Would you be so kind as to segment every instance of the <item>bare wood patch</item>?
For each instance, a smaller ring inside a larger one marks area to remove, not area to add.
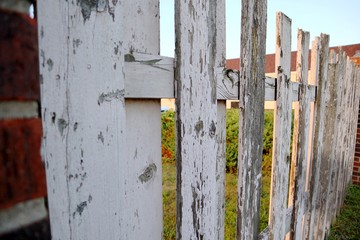
[[[277,83],[277,97],[276,106],[274,114],[274,131],[273,154],[271,191],[270,204],[270,215],[269,217],[270,239],[284,239],[287,232],[283,223],[285,222],[287,205],[289,171],[290,159],[290,139],[292,99],[291,98],[292,85],[290,84],[291,38],[291,20],[282,13],[277,13],[277,31],[276,36],[277,40],[276,49],[276,69],[278,82]]]
[[[220,63],[224,67],[224,59],[223,54],[217,54],[218,34],[223,35],[221,31],[217,33],[218,23],[217,18],[223,19],[224,1],[201,2],[191,2],[175,1],[175,25],[181,25],[181,28],[176,28],[176,62],[175,77],[177,81],[177,97],[176,101],[177,111],[177,140],[178,144],[177,159],[177,239],[211,239],[217,236],[218,223],[217,219],[218,207],[217,189],[215,192],[213,186],[217,186],[216,177],[217,156],[218,152],[217,145],[218,126],[217,105],[217,93],[218,69]]]
[[[299,88],[299,103],[295,109],[294,118],[293,149],[292,164],[294,175],[294,183],[290,186],[289,199],[289,203],[291,203],[293,207],[291,226],[290,233],[291,239],[304,239],[305,235],[303,227],[303,220],[306,209],[305,195],[306,179],[306,173],[308,162],[308,154],[310,122],[310,107],[311,95],[308,83],[308,62],[309,32],[303,32],[302,30],[298,30],[297,68],[296,70],[297,74],[296,78],[297,82],[304,84]]]
[[[328,66],[329,46],[329,36],[322,33],[320,40],[319,68],[318,77],[318,89],[317,100],[315,104],[315,109],[316,113],[315,115],[313,148],[312,161],[313,161],[312,168],[312,172],[310,186],[311,215],[309,228],[310,226],[309,236],[318,236],[319,232],[318,225],[313,225],[318,223],[319,219],[319,207],[321,203],[318,202],[319,198],[319,192],[322,192],[321,186],[319,181],[320,177],[322,160],[322,150],[324,133],[325,117],[325,109],[326,103],[325,101],[329,94],[328,89],[327,78]]]
[[[239,191],[238,200],[237,225],[237,239],[253,239],[257,237],[259,229],[259,218],[261,183],[262,142],[264,114],[265,81],[263,80],[265,63],[266,21],[266,16],[267,2],[262,1],[247,0],[249,1],[242,1],[242,22],[241,45],[241,59],[240,68],[241,74],[240,84],[239,105],[240,109],[239,114],[239,144],[238,167],[238,187]]]

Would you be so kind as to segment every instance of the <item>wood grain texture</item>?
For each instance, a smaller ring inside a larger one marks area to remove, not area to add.
[[[333,81],[334,86],[333,93],[335,97],[329,101],[334,101],[333,112],[334,114],[330,117],[332,118],[329,122],[334,121],[333,126],[333,138],[331,142],[329,157],[329,160],[331,164],[331,167],[329,175],[329,182],[327,191],[328,195],[326,200],[326,204],[324,224],[324,235],[327,236],[328,234],[328,229],[330,229],[330,225],[333,217],[333,209],[336,185],[335,182],[335,177],[338,170],[338,166],[335,158],[335,150],[337,147],[338,135],[339,119],[337,118],[339,110],[341,99],[340,92],[341,94],[341,85],[338,81],[338,73],[339,65],[338,56],[342,53],[336,54],[334,50],[330,50],[329,65],[328,75],[330,80]]]
[[[218,4],[224,4],[224,1],[201,1],[191,2],[175,1],[175,25],[179,26],[176,30],[176,62],[175,77],[177,81],[177,97],[176,101],[177,113],[177,140],[178,144],[177,159],[177,239],[214,239],[217,235],[218,223],[217,219],[218,207],[217,201],[216,178],[217,155],[218,151],[217,142],[217,119],[217,86],[218,74],[217,67],[219,63],[217,51],[221,51],[217,45],[218,23],[217,18],[222,18],[223,11],[219,10]]]
[[[160,56],[156,55],[140,53],[125,53],[125,98],[176,98],[176,94],[175,87],[176,83],[174,77],[174,58]],[[220,80],[217,83],[217,100],[238,100],[239,92],[239,71],[231,69],[226,69],[224,65],[217,64],[216,69],[216,74]],[[217,52],[218,54],[225,51],[225,44],[221,43],[221,39],[217,39],[222,45]],[[220,22],[218,32],[225,31],[225,24]]]
[[[291,20],[281,12],[277,13],[276,50],[275,58],[277,77],[277,96],[276,107],[274,113],[274,129],[272,173],[269,221],[270,235],[270,239],[284,239],[286,233],[284,222],[286,218],[287,201],[290,158],[291,115],[292,107],[291,103],[292,101],[291,96],[292,86],[290,83],[291,39]]]
[[[264,112],[265,83],[263,79],[265,68],[265,53],[267,10],[267,1],[259,1],[249,0],[247,1],[242,1],[242,15],[240,71],[241,71],[239,102],[239,138],[238,169],[238,186],[237,227],[237,239],[255,239],[258,234],[260,211],[261,173],[262,151],[262,144]]]
[[[226,161],[226,101],[219,100],[217,106],[217,130],[218,128],[217,137],[217,151],[216,174],[216,188],[217,194],[216,192],[217,213],[216,222],[217,220],[216,227],[217,225],[216,235],[215,239],[220,239],[218,240],[224,239],[225,223],[225,195]]]
[[[318,223],[319,232],[317,237],[325,238],[325,236],[329,234],[330,228],[326,225],[327,219],[327,209],[331,199],[330,195],[331,179],[332,175],[333,161],[331,157],[332,149],[333,142],[335,137],[335,128],[336,114],[337,84],[335,74],[336,68],[336,64],[328,64],[327,84],[328,86],[326,93],[325,104],[325,114],[324,129],[327,129],[324,132],[322,150],[321,157],[322,159],[320,167],[320,173],[319,181],[320,188],[318,192],[318,202],[320,207],[318,208],[319,212]]]
[[[321,234],[318,227],[321,227],[318,225],[313,225],[319,223],[320,213],[319,208],[321,203],[319,198],[320,192],[324,191],[320,183],[320,178],[322,159],[322,152],[324,132],[325,118],[325,108],[326,100],[329,96],[327,80],[328,64],[329,48],[329,35],[322,34],[320,38],[319,70],[317,80],[318,78],[318,92],[315,107],[316,114],[315,115],[313,148],[312,161],[312,170],[310,186],[310,190],[311,212],[309,238],[315,237]]]
[[[125,98],[151,98],[155,99],[162,98],[176,98],[176,82],[174,78],[174,58],[166,57],[155,55],[140,53],[129,53],[125,55]],[[216,70],[220,80],[217,83],[217,100],[239,100],[239,95],[240,73],[238,70],[224,68],[224,66],[217,66]],[[265,101],[276,101],[276,78],[264,77],[262,81],[265,81]],[[295,82],[291,82],[292,86],[292,101],[299,101],[299,89],[301,84]],[[316,90],[315,86],[309,86],[311,94],[311,100],[314,101],[316,94]]]
[[[157,55],[138,53],[129,53],[125,54],[125,98],[153,98],[157,99],[162,98],[175,98],[174,77],[174,58],[166,57]]]
[[[123,212],[120,217],[120,223],[122,238],[127,239],[161,239],[163,234],[162,223],[163,217],[162,208],[162,178],[161,155],[160,100],[158,96],[157,99],[147,100],[147,96],[141,96],[142,99],[125,99],[126,120],[125,138],[126,144],[126,153],[119,158],[121,162],[122,174],[120,180],[124,187],[124,192],[121,193],[121,198],[124,203]],[[153,64],[153,58],[147,60],[146,55],[151,56],[157,56],[160,51],[160,43],[159,0],[150,0],[145,2],[140,0],[120,2],[123,8],[123,12],[117,26],[121,25],[122,35],[123,39],[118,44],[118,49],[123,59],[123,72],[125,80],[125,95],[129,75],[126,74],[126,64],[133,59],[131,55],[135,56],[135,61],[140,61],[141,66],[138,73],[146,69],[144,65],[151,66],[155,66],[161,62],[168,66],[170,59],[165,59],[162,61]],[[170,73],[159,68],[158,79],[167,77]],[[152,82],[156,81],[155,76],[144,79]],[[117,51],[116,45],[113,52]],[[138,91],[142,90],[138,85]]]
[[[86,6],[64,1],[38,1],[39,36],[41,61],[40,66],[43,82],[41,87],[42,99],[42,117],[44,130],[43,151],[43,158],[46,164],[48,192],[52,239],[84,239],[117,238],[121,236],[119,225],[123,204],[120,197],[123,187],[120,182],[121,168],[119,162],[119,156],[125,152],[124,142],[125,116],[124,100],[122,94],[124,87],[124,80],[122,76],[122,60],[114,51],[113,43],[106,45],[101,44],[112,36],[115,41],[119,41],[120,29],[116,30],[116,25],[108,13],[100,13],[95,20],[95,11],[82,14],[81,9]],[[111,6],[116,13],[122,12],[120,5]],[[103,28],[101,22],[108,24],[108,28]],[[119,65],[117,69],[112,68],[114,64]]]
[[[141,183],[138,177],[127,179],[127,173],[134,165],[128,157],[132,148],[126,141],[139,133],[126,123],[126,110],[125,95],[125,54],[131,52],[159,53],[159,22],[157,1],[149,1],[145,4],[139,1],[128,3],[113,1],[38,1],[39,17],[40,67],[43,81],[42,88],[42,111],[44,131],[43,157],[47,167],[47,179],[52,238],[57,239],[133,239],[134,233],[138,237],[160,239],[162,234],[161,176],[146,184]],[[160,137],[141,132],[147,147],[153,149],[153,154],[148,154],[148,158],[159,158],[153,161],[160,161]],[[160,103],[141,103],[144,116],[150,116],[146,121],[159,123],[159,116],[152,117],[154,109],[160,109]],[[136,195],[152,192],[144,202]],[[145,184],[149,191],[142,193]],[[161,175],[159,166],[157,173]],[[157,213],[151,215],[151,210]],[[137,201],[130,201],[135,197]],[[136,224],[137,229],[132,228]],[[151,197],[157,195],[155,199]]]
[[[314,135],[314,128],[316,111],[315,110],[315,106],[316,102],[313,103],[311,103],[310,110],[310,130],[309,145],[308,164],[306,176],[306,189],[308,198],[306,202],[307,204],[304,223],[305,231],[305,236],[307,240],[308,238],[310,229],[311,213],[312,196],[311,189],[312,191],[311,180],[313,168],[313,161],[312,157],[313,153]],[[320,37],[316,37],[312,42],[311,55],[311,63],[309,79],[308,80],[310,84],[317,86],[318,82],[319,67],[320,57],[319,59],[320,45]],[[318,92],[318,87],[317,90]]]
[[[216,72],[214,77],[215,77],[217,85],[217,122],[216,139],[217,149],[216,172],[216,212],[216,226],[215,239],[224,240],[225,232],[225,189],[226,167],[226,100],[219,100],[220,84],[228,81],[224,81],[224,73]],[[217,1],[216,10],[216,42],[215,65],[216,69],[221,70],[225,69],[226,59],[226,36],[225,1],[221,0]],[[234,84],[232,88],[238,94],[238,87]]]
[[[351,89],[351,64],[349,60],[349,57],[345,56],[345,69],[343,73],[344,77],[344,87],[342,103],[342,109],[343,107],[342,116],[342,120],[341,124],[342,134],[341,142],[340,163],[339,173],[338,186],[337,215],[340,213],[340,209],[343,205],[347,183],[347,177],[348,173],[347,169],[348,165],[348,144],[349,134],[348,130],[349,120],[350,116],[348,107],[349,105]]]
[[[309,141],[310,125],[310,108],[311,94],[308,84],[308,52],[310,38],[310,34],[301,30],[298,30],[298,41],[296,78],[297,82],[302,83],[299,95],[299,103],[294,110],[294,124],[292,158],[292,166],[294,166],[294,183],[292,189],[290,186],[289,199],[293,208],[290,235],[290,239],[305,239],[304,231],[303,220],[306,209],[305,195],[306,189],[306,173],[308,162]]]
[[[342,185],[341,190],[340,199],[341,206],[343,205],[347,183],[348,174],[347,167],[348,169],[348,164],[349,158],[348,160],[349,138],[349,130],[348,125],[349,127],[350,118],[351,118],[349,109],[351,96],[352,89],[351,88],[352,69],[352,65],[350,61],[349,62],[349,57],[347,57],[346,68],[345,80],[347,87],[347,91],[345,95],[344,110],[345,120],[344,124],[343,129],[345,133],[343,140],[343,159],[342,180]]]
[[[343,92],[344,84],[339,83],[344,83],[345,61],[345,57],[344,52],[340,49],[337,55],[337,59],[333,62],[336,63],[336,75],[337,91],[336,112],[335,119],[336,119],[334,128],[335,130],[335,134],[332,149],[333,169],[333,175],[331,179],[332,191],[330,198],[331,203],[328,207],[328,225],[332,223],[335,219],[337,210],[338,190],[338,180],[340,172],[340,168],[341,162],[340,164],[341,142],[343,129],[342,128],[343,108],[342,110]]]
[[[339,101],[339,111],[337,116],[338,122],[338,130],[337,147],[335,150],[335,156],[334,156],[337,166],[338,170],[335,179],[335,193],[334,210],[334,218],[338,214],[340,210],[339,208],[340,206],[343,178],[343,168],[344,164],[343,159],[343,152],[344,146],[343,141],[345,134],[344,128],[345,122],[345,116],[344,111],[346,99],[347,86],[347,82],[345,81],[346,71],[346,56],[344,52],[340,51],[339,53],[338,72],[338,81],[343,83],[341,85]]]

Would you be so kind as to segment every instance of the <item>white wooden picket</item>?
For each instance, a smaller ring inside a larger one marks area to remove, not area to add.
[[[262,144],[264,113],[265,83],[263,79],[265,66],[265,54],[267,5],[266,1],[258,1],[253,0],[242,2],[242,20],[240,78],[239,111],[239,142],[238,167],[238,199],[237,226],[237,239],[253,239],[257,237],[259,229],[260,210],[261,178],[262,148]]]

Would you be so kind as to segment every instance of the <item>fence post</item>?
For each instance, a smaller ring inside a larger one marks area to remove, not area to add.
[[[257,238],[259,229],[261,181],[261,173],[263,134],[265,83],[264,79],[265,67],[265,52],[267,11],[267,1],[244,0],[242,3],[242,19],[241,42],[240,75],[239,114],[239,144],[238,167],[238,185],[239,191],[238,195],[237,230],[237,239],[253,239]]]
[[[336,216],[337,209],[338,191],[338,182],[340,171],[340,165],[341,141],[343,132],[342,128],[343,108],[342,109],[343,95],[343,90],[345,86],[344,82],[345,64],[345,59],[344,52],[340,49],[337,55],[336,64],[336,73],[337,91],[336,112],[335,119],[336,119],[334,128],[335,130],[335,135],[332,147],[333,171],[333,176],[331,180],[332,189],[333,193],[329,201],[331,201],[331,206],[329,206],[330,216],[328,216],[328,224],[329,226]]]
[[[44,132],[43,147],[43,157],[46,167],[52,239],[161,239],[162,229],[160,108],[160,100],[142,101],[125,99],[124,69],[125,61],[132,57],[132,53],[137,51],[154,54],[159,52],[159,8],[157,0],[151,0],[144,3],[140,0],[124,2],[114,1],[56,1],[40,0],[38,5],[42,107],[42,116]],[[146,118],[151,127],[144,125],[140,118]]]
[[[336,116],[337,96],[337,85],[335,71],[337,66],[333,63],[329,63],[331,64],[327,64],[328,71],[327,75],[326,84],[327,86],[325,94],[325,100],[323,108],[325,109],[324,116],[324,133],[321,147],[321,161],[320,168],[319,183],[320,189],[318,189],[318,202],[317,206],[319,213],[318,213],[316,225],[318,229],[318,235],[314,239],[324,239],[325,235],[329,232],[328,226],[326,225],[327,219],[327,210],[330,198],[329,196],[331,193],[330,189],[332,178],[332,173],[334,165],[333,161],[331,157],[333,142],[336,136],[335,129],[335,125],[336,119],[333,117]]]
[[[270,239],[284,239],[286,232],[286,224],[284,224],[286,219],[288,188],[290,157],[290,147],[292,108],[292,103],[291,94],[292,86],[290,82],[291,41],[291,20],[281,12],[277,13],[276,52],[275,57],[277,77],[277,92],[276,105],[274,113],[274,122],[273,155],[272,169],[269,225],[270,235]]]
[[[301,83],[300,87],[299,102],[294,112],[294,123],[292,163],[294,168],[294,187],[290,191],[289,196],[293,195],[292,201],[293,209],[291,225],[291,239],[304,239],[304,231],[303,220],[306,207],[305,197],[306,185],[306,172],[308,165],[309,140],[310,126],[310,108],[311,104],[310,99],[310,93],[308,83],[308,71],[309,39],[310,35],[309,32],[303,32],[302,30],[298,30],[297,68],[297,82]]]
[[[221,60],[217,59],[220,55],[216,51],[223,51],[218,48],[217,37],[218,22],[217,18],[222,18],[223,11],[219,12],[218,4],[224,4],[224,1],[175,1],[175,18],[176,32],[176,62],[175,77],[177,81],[177,97],[176,101],[177,111],[177,140],[178,144],[177,157],[177,239],[213,239],[217,237],[218,223],[217,217],[218,212],[217,191],[213,186],[217,186],[216,175],[218,144],[218,130],[224,128],[217,125],[217,95],[218,65]]]
[[[311,203],[310,211],[311,213],[310,222],[309,239],[312,239],[313,235],[316,236],[318,232],[316,221],[319,217],[319,212],[317,208],[318,204],[321,204],[318,202],[319,191],[323,191],[319,187],[323,187],[319,183],[320,176],[321,162],[321,156],[323,143],[325,114],[325,100],[327,97],[328,86],[326,82],[327,78],[328,62],[329,51],[328,47],[329,43],[329,36],[321,33],[320,42],[320,50],[318,79],[318,83],[317,98],[315,104],[314,131],[313,147],[312,160],[312,171],[310,185],[310,197],[309,199]]]
[[[337,146],[339,134],[338,130],[340,117],[338,117],[340,108],[341,100],[341,93],[342,85],[338,80],[339,62],[340,64],[339,57],[340,53],[338,54],[333,50],[330,51],[329,68],[329,75],[330,81],[333,81],[334,87],[334,105],[332,110],[333,114],[329,120],[332,122],[333,120],[333,137],[330,148],[331,149],[328,157],[331,164],[331,168],[329,174],[330,177],[327,192],[328,190],[328,195],[326,200],[325,217],[324,222],[325,238],[329,231],[332,218],[332,214],[333,206],[335,202],[336,177],[336,175],[338,168],[337,160],[335,158],[335,153]]]

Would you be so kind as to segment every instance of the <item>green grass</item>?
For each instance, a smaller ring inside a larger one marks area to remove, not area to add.
[[[163,202],[164,224],[163,229],[164,233],[164,239],[166,240],[175,239],[176,235],[176,168],[175,164],[171,163],[163,163],[163,185],[162,183],[163,189]]]
[[[336,221],[331,227],[330,232],[329,240],[356,240],[360,239],[360,186],[352,185],[348,189],[343,208],[341,209],[341,213],[337,216]]]
[[[227,240],[236,239],[236,214],[237,198],[236,200],[237,194],[237,178],[236,174],[231,173],[227,173],[226,176],[226,180],[225,211],[225,239]]]

